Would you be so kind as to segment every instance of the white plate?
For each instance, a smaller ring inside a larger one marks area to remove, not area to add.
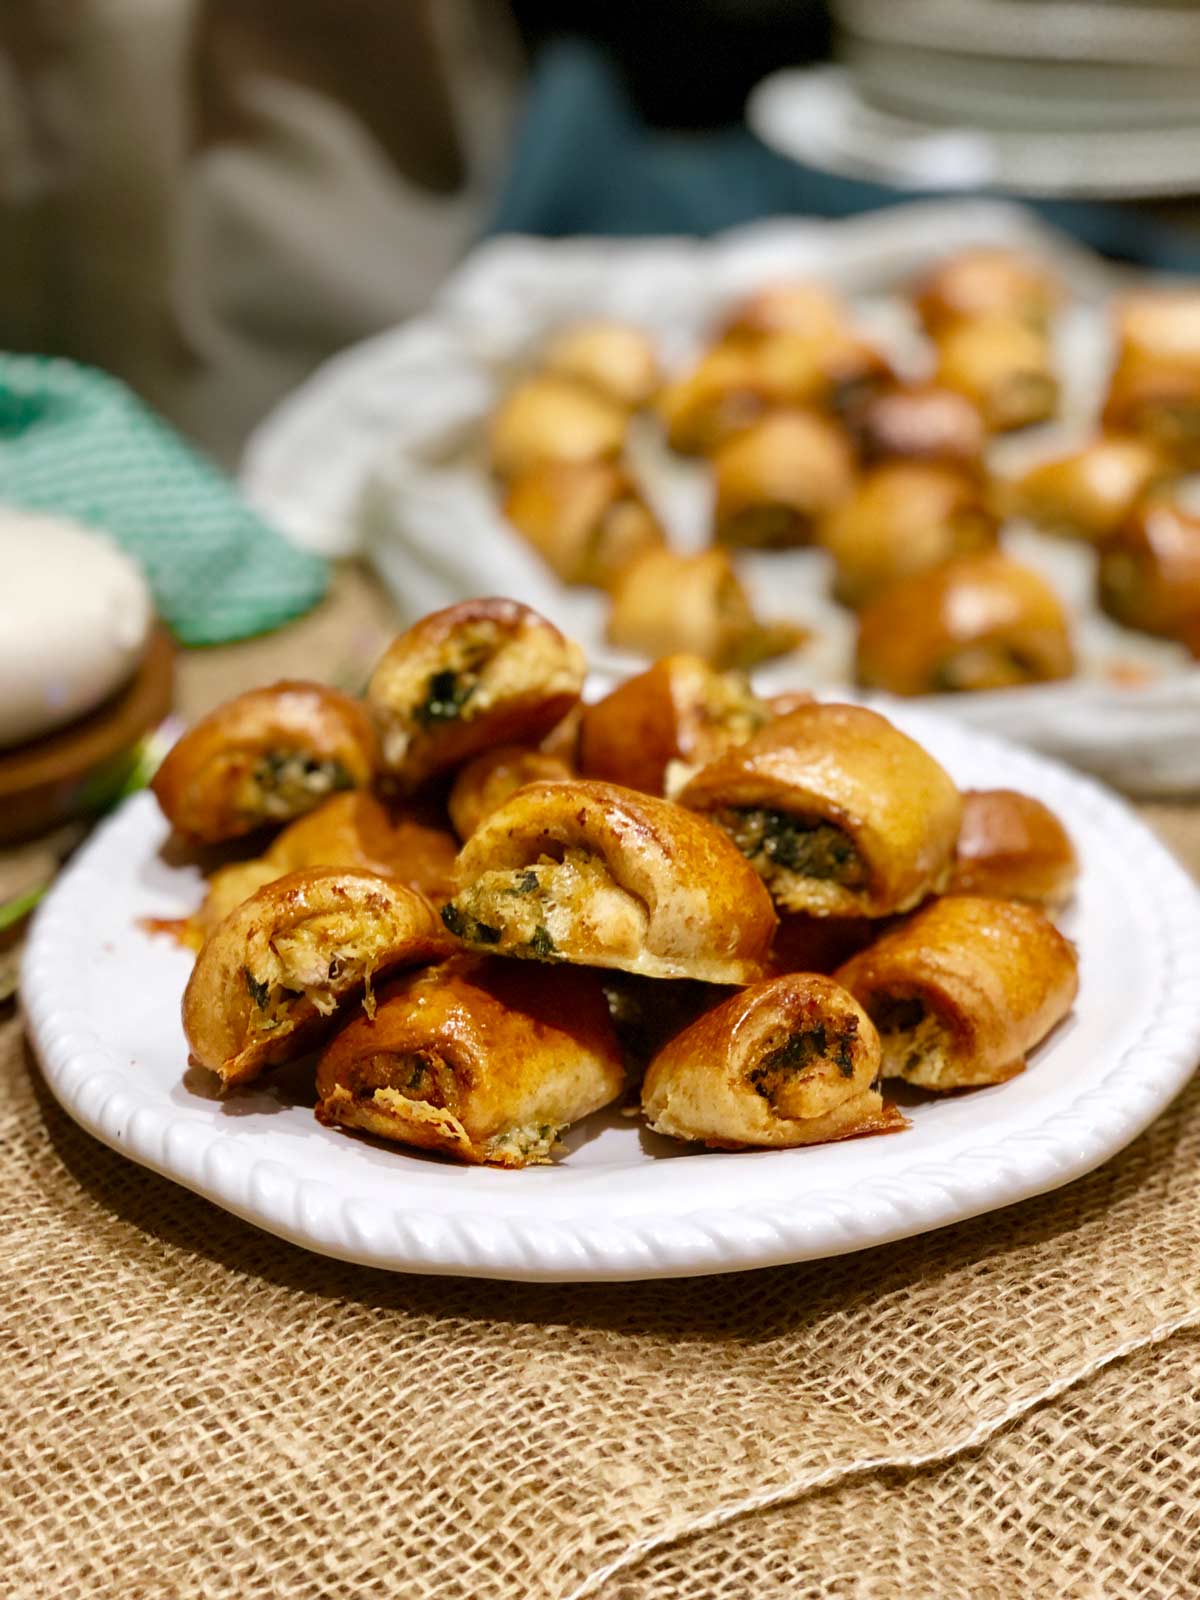
[[[555,1166],[512,1172],[464,1168],[320,1127],[307,1107],[273,1086],[222,1101],[207,1097],[188,1071],[178,1009],[191,958],[168,941],[139,931],[138,918],[182,914],[201,896],[196,871],[167,865],[159,853],[166,829],[150,795],[135,796],[101,828],[56,884],[34,922],[24,961],[22,993],[29,1028],[52,1090],[72,1117],[102,1141],[273,1233],[320,1253],[391,1269],[531,1280],[616,1280],[721,1272],[836,1255],[936,1228],[1059,1186],[1087,1172],[1133,1139],[1185,1084],[1200,1052],[1200,896],[1184,872],[1121,802],[1090,780],[997,741],[906,709],[896,718],[944,761],[960,784],[1016,786],[1042,797],[1065,819],[1083,858],[1082,888],[1063,925],[1080,946],[1082,987],[1075,1013],[1035,1055],[1027,1072],[1004,1085],[917,1106],[907,1133],[805,1150],[730,1154],[687,1152],[611,1112],[573,1129],[566,1158]]]
[[[851,71],[835,65],[773,72],[753,89],[746,106],[747,123],[764,143],[788,157],[826,171],[900,187],[954,191],[988,188],[1041,197],[1128,199],[1190,195],[1200,190],[1200,111],[1188,126],[1042,132],[947,125],[888,110],[869,102]],[[940,91],[943,108],[952,85],[938,79],[935,61],[928,81]]]

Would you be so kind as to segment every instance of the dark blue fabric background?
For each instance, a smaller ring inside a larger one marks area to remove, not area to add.
[[[578,234],[637,235],[671,233],[705,234],[768,215],[842,216],[917,198],[946,197],[834,176],[778,156],[741,125],[708,133],[670,134],[644,126],[630,107],[616,72],[602,52],[584,41],[559,41],[541,52],[534,72],[508,182],[486,231],[559,236]],[[1051,223],[1070,232],[1103,254],[1161,270],[1200,273],[1200,242],[1121,206],[1090,202],[1029,201]]]

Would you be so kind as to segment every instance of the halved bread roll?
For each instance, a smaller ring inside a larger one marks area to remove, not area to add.
[[[179,738],[160,766],[151,786],[163,813],[182,836],[195,842],[216,843],[246,834],[265,824],[286,822],[313,809],[337,790],[369,785],[378,765],[378,748],[367,710],[353,698],[318,683],[284,681],[239,695],[217,707]]]
[[[959,790],[933,757],[879,714],[858,706],[814,702],[770,723],[761,732],[701,770],[678,796],[681,804],[705,813],[729,835],[783,909],[825,916],[884,916],[910,908],[926,895],[940,891],[949,878],[961,817]]]
[[[951,896],[931,902],[841,967],[835,976],[866,1008],[881,1036],[883,1073],[929,1089],[944,1090],[1005,1081],[1024,1069],[1027,1055],[1071,1009],[1078,987],[1076,950],[1039,909],[1018,902],[967,896]]]
[[[487,598],[466,601],[426,616],[394,640],[377,665],[368,686],[367,700],[379,731],[386,769],[402,788],[413,788],[498,743],[535,742],[559,723],[579,698],[585,671],[583,652],[536,612],[510,599]]]
[[[237,907],[210,935],[200,952],[184,994],[181,1016],[192,1058],[218,1075],[226,1087],[246,1083],[269,1066],[301,1056],[331,1030],[338,1008],[360,1001],[371,1006],[371,984],[396,969],[440,959],[450,946],[431,903],[416,892],[366,872],[335,868],[318,868],[288,874],[267,884]]]
[[[716,983],[745,984],[761,977],[776,921],[770,900],[754,871],[720,831],[702,818],[668,802],[613,785],[581,780],[527,785],[483,821],[459,854],[459,892],[441,912],[447,928],[471,948],[530,959],[610,967],[661,978],[693,978]]]
[[[651,1062],[643,1086],[642,1107],[655,1132],[720,1148],[797,1146],[902,1129],[906,1119],[884,1103],[874,1084],[880,1069],[880,1041],[868,1016],[852,996],[831,979],[813,974],[791,974],[745,989],[707,1011],[664,1046]]]
[[[565,969],[549,985],[535,969],[498,959],[460,954],[440,966],[399,977],[380,992],[373,1016],[357,1017],[327,1046],[317,1068],[318,1121],[357,1129],[403,1144],[441,1151],[470,1163],[515,1167],[548,1162],[555,1143],[567,1127],[619,1097],[626,1083],[621,1054],[598,976],[582,969]]]

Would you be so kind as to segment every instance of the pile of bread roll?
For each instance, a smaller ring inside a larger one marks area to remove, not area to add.
[[[551,1159],[570,1126],[614,1101],[642,1114],[659,1135],[718,1148],[794,1146],[903,1130],[907,1121],[890,1096],[899,1081],[938,1093],[1004,1082],[1070,1009],[1077,989],[1076,953],[1050,916],[1073,893],[1077,858],[1060,822],[1036,799],[1006,790],[963,794],[930,754],[875,711],[793,695],[762,700],[741,673],[677,652],[585,705],[583,652],[541,616],[512,600],[476,599],[426,617],[390,644],[360,701],[315,683],[286,682],[247,691],[193,726],[162,763],[153,790],[174,831],[193,847],[243,851],[210,874],[204,904],[171,931],[198,953],[182,1005],[190,1056],[231,1092],[315,1050],[315,1113],[323,1123],[472,1162],[514,1168]]]
[[[756,618],[731,556],[739,550],[816,546],[827,551],[830,595],[857,615],[856,677],[862,685],[905,695],[986,690],[1065,679],[1076,670],[1071,617],[1046,579],[1005,552],[1005,529],[1013,517],[1096,548],[1096,602],[1119,624],[1200,649],[1200,519],[1178,494],[1179,480],[1200,465],[1200,293],[1182,290],[1139,294],[1116,305],[1111,379],[1091,442],[1012,478],[988,467],[992,439],[1055,417],[1060,393],[1052,332],[1065,292],[1050,265],[1012,250],[981,248],[954,254],[908,285],[908,300],[925,340],[925,372],[918,382],[900,376],[888,356],[856,327],[852,309],[831,287],[808,281],[772,283],[733,306],[690,371],[665,377],[653,338],[633,326],[601,321],[566,326],[549,341],[537,365],[505,394],[490,420],[490,461],[506,517],[563,581],[609,592],[608,642],[649,657],[685,650],[719,667],[746,666],[801,646],[805,630]],[[712,544],[697,554],[678,552],[624,459],[630,427],[639,413],[653,422],[667,449],[712,463]]]

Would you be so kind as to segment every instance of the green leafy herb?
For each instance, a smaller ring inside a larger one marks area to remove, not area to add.
[[[255,979],[249,969],[244,967],[243,972],[246,987],[248,992],[258,1009],[265,1010],[269,1001],[271,985],[266,982],[262,982]]]
[[[474,680],[455,671],[446,669],[432,674],[428,681],[425,700],[415,713],[418,720],[425,728],[437,723],[455,720],[477,686]]]
[[[475,921],[473,928],[472,937],[477,942],[490,945],[498,944],[502,936],[502,929],[480,921]]]
[[[862,884],[866,876],[862,861],[849,835],[833,824],[780,812],[755,809],[742,809],[726,812],[724,820],[733,840],[748,858],[814,879],[835,881],[847,885]]]
[[[540,959],[546,959],[554,953],[556,949],[554,942],[547,929],[539,924],[528,942],[528,948],[534,956]]]
[[[465,929],[465,921],[463,915],[451,901],[441,908],[440,916],[445,926],[452,935],[458,938],[464,937]]]
[[[539,887],[539,880],[536,872],[532,870],[526,870],[518,874],[514,888],[516,893],[527,894],[536,892]]]

